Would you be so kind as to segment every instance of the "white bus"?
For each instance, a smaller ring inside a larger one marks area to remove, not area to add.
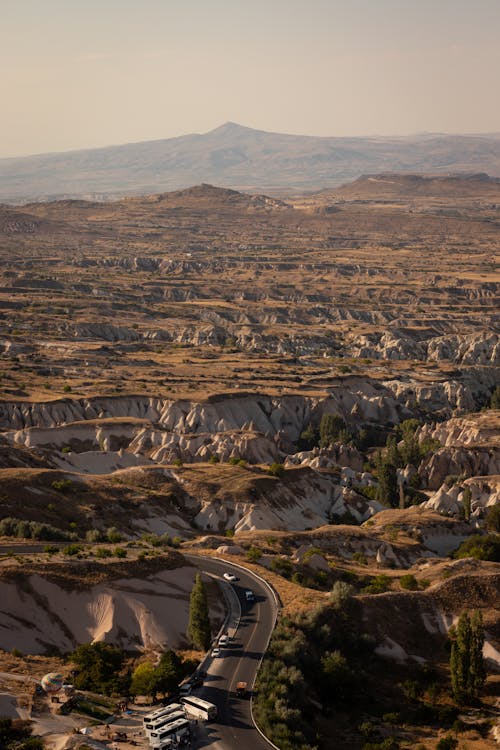
[[[182,709],[183,707],[178,703],[173,703],[161,707],[143,716],[143,723],[145,728],[147,724],[148,725],[153,723],[159,719],[165,717],[174,712]]]
[[[181,699],[181,702],[184,706],[187,714],[200,719],[207,721],[214,719],[217,715],[217,706],[196,696],[190,695]]]
[[[162,731],[163,728],[175,721],[181,718],[186,718],[186,712],[184,707],[180,707],[179,710],[173,712],[156,720],[156,721],[150,724],[145,724],[145,732],[148,737],[150,737],[154,734]]]
[[[152,748],[158,749],[169,744],[169,740],[175,740],[177,743],[182,737],[190,735],[190,722],[185,718],[179,718],[179,719],[167,725],[157,732],[152,733],[149,740]]]

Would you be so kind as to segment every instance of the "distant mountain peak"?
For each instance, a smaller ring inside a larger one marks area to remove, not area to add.
[[[247,133],[253,129],[239,124],[231,121],[228,121],[223,124],[210,131],[206,135],[229,135],[241,133]]]

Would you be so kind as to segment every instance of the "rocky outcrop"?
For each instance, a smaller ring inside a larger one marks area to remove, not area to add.
[[[500,410],[489,410],[484,412],[474,413],[458,418],[453,418],[441,423],[424,425],[419,434],[421,440],[428,438],[437,439],[444,447],[479,446],[491,448],[500,447]]]
[[[485,332],[466,334],[450,334],[426,339],[422,339],[415,335],[411,336],[394,329],[378,333],[372,333],[356,337],[347,345],[351,354],[356,357],[391,360],[450,361],[456,364],[491,365],[500,365],[500,338],[496,333]]]
[[[500,504],[500,474],[495,476],[477,476],[450,486],[443,484],[422,506],[427,509],[434,510],[441,513],[463,517],[464,513],[464,492],[467,487],[470,491],[471,519],[478,518],[484,515],[484,511],[487,507]]]
[[[419,469],[419,474],[424,486],[432,490],[438,489],[444,482],[447,477],[451,476],[464,478],[469,477],[496,474],[500,474],[500,449],[486,449],[467,447],[443,448],[433,453],[424,460]]]
[[[289,466],[296,465],[308,466],[315,469],[329,469],[337,467],[349,467],[358,472],[361,472],[364,461],[363,455],[353,446],[338,443],[328,448],[315,448],[310,451],[303,451],[287,456],[285,464]]]

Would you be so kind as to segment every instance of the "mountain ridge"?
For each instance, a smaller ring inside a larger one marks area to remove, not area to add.
[[[64,198],[105,198],[156,193],[182,189],[196,184],[207,183],[245,191],[305,192],[333,187],[367,174],[394,172],[398,173],[433,172],[485,172],[500,177],[500,135],[450,135],[428,134],[412,136],[333,137],[293,135],[257,130],[229,121],[204,134],[189,134],[171,138],[72,151],[0,159],[0,202],[18,202]]]

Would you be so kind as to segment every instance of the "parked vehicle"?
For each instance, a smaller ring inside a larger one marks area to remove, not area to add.
[[[145,732],[148,737],[158,736],[165,728],[175,721],[185,718],[185,711],[183,706],[177,703],[178,709],[169,713],[158,719],[155,722],[146,724],[144,728]]]
[[[143,724],[145,729],[151,730],[160,725],[163,719],[183,708],[180,703],[170,703],[143,716]]]
[[[185,708],[187,714],[202,720],[209,721],[215,718],[217,714],[217,708],[215,705],[196,696],[191,696],[182,699],[182,702]]]
[[[181,718],[167,725],[158,732],[152,733],[150,736],[150,744],[152,748],[160,748],[165,746],[167,740],[174,740],[179,744],[184,738],[188,738],[190,735],[190,726],[189,721],[185,718]]]
[[[233,582],[238,580],[237,576],[234,574],[229,572],[225,572],[224,571],[223,576],[226,580],[231,581]]]
[[[218,645],[221,647],[225,647],[229,645],[230,640],[228,635],[226,634],[222,634],[224,635],[221,635],[218,641]]]
[[[251,602],[255,601],[255,596],[254,592],[250,590],[246,590],[245,593],[245,597],[247,601],[247,602]]]
[[[212,649],[211,654],[212,657],[217,657],[221,656],[221,650],[218,645]]]

